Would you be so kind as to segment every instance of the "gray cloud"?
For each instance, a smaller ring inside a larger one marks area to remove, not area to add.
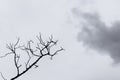
[[[79,18],[82,18],[82,30],[78,33],[78,37],[77,38],[79,42],[83,42],[82,43],[90,48],[100,51],[103,51],[99,53],[103,54],[102,52],[106,53],[104,54],[109,54],[112,59],[113,59],[115,63],[120,63],[120,22],[118,21],[114,22],[111,26],[106,25],[101,19],[101,17],[96,13],[79,13],[74,11],[74,15],[75,14],[78,16],[82,16]]]

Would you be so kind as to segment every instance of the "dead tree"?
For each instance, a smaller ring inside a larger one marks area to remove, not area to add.
[[[38,42],[35,43],[33,40],[30,40],[26,43],[28,44],[21,45],[19,44],[20,40],[20,38],[18,38],[16,43],[15,44],[11,43],[6,45],[7,49],[11,50],[10,51],[10,52],[1,57],[6,57],[6,56],[11,54],[13,55],[14,65],[15,65],[17,74],[9,80],[15,80],[19,77],[26,73],[27,72],[31,69],[33,68],[31,67],[37,67],[35,68],[39,67],[37,64],[40,60],[41,59],[45,56],[50,56],[51,60],[53,56],[54,56],[59,52],[63,50],[65,50],[61,47],[62,48],[55,50],[52,54],[51,50],[54,46],[55,47],[58,41],[56,41],[58,40],[54,41],[52,36],[48,38],[50,39],[46,41],[45,42],[42,38],[40,33],[38,36],[36,36]],[[26,52],[26,53],[28,57],[28,59],[29,60],[25,61],[25,70],[21,71],[20,68],[24,66],[23,65],[18,63],[20,62],[19,61],[21,57],[20,58],[20,54],[17,54],[17,51],[18,49]],[[31,64],[31,60],[34,56],[35,58],[35,59]],[[2,74],[1,72],[2,79],[3,78],[5,80],[7,80]],[[36,45],[33,49],[32,45],[34,44]]]

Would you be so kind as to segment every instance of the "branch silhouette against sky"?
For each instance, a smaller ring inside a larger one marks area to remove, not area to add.
[[[20,38],[17,38],[17,39],[16,43],[10,43],[6,45],[7,49],[8,49],[11,51],[3,56],[0,57],[3,58],[8,56],[6,55],[12,55],[13,57],[14,63],[16,70],[16,75],[9,80],[15,80],[24,74],[31,69],[33,68],[31,67],[35,67],[36,68],[40,66],[37,64],[42,58],[46,56],[50,56],[51,61],[53,57],[58,53],[64,50],[61,46],[61,48],[56,50],[56,49],[54,50],[53,48],[54,46],[55,48],[58,42],[58,40],[54,41],[56,40],[53,40],[53,36],[49,37],[49,40],[45,41],[42,39],[41,34],[37,35],[39,36],[36,36],[38,42],[34,42],[33,40],[29,40],[27,43],[27,44],[22,45],[18,43],[20,43]],[[27,55],[28,58],[25,62],[24,60],[25,65],[26,66],[24,66],[21,64],[20,63],[21,55],[25,55],[21,53],[18,53],[18,50],[20,50],[24,51]],[[2,78],[5,80],[7,80],[3,74],[1,73]],[[22,67],[26,67],[25,68],[24,70],[21,70]],[[31,59],[36,58],[33,60]],[[53,49],[54,51],[53,53]],[[34,45],[36,46],[33,46]]]

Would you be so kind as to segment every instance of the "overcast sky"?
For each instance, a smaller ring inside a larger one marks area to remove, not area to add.
[[[120,24],[119,19],[120,21],[120,13],[119,9],[120,5],[120,1],[118,0],[18,0],[0,0],[0,50],[1,56],[8,52],[5,47],[7,43],[16,41],[16,37],[20,37],[22,42],[24,42],[30,39],[34,39],[36,35],[40,32],[44,35],[42,36],[48,37],[52,34],[55,38],[59,40],[59,45],[65,48],[65,51],[60,53],[61,54],[56,55],[52,61],[48,57],[41,60],[38,64],[39,64],[39,68],[35,69],[34,68],[29,71],[18,79],[16,80],[120,80],[120,75],[119,77],[120,71],[120,64],[119,66],[120,60],[120,52],[119,48],[120,40],[119,33],[120,27],[119,29]],[[1,58],[0,61],[0,72],[2,72],[5,77],[9,79],[15,75],[15,71],[13,66],[11,56],[13,55],[10,55],[5,58]],[[0,78],[0,80],[2,80],[2,78]]]

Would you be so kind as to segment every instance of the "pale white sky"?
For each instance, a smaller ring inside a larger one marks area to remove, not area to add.
[[[0,50],[1,55],[6,54],[4,53],[8,52],[5,48],[6,43],[8,43],[16,40],[16,37],[21,37],[21,41],[26,41],[30,39],[34,39],[35,35],[36,35],[40,32],[45,36],[47,37],[52,34],[53,34],[53,36],[61,42],[58,43],[66,49],[66,50],[55,56],[53,60],[52,61],[48,58],[46,58],[42,59],[39,63],[39,68],[35,69],[34,68],[29,71],[18,79],[16,80],[120,80],[120,75],[119,77],[120,72],[119,69],[120,69],[119,65],[114,67],[110,64],[112,64],[112,59],[108,56],[97,54],[99,52],[88,49],[81,45],[77,40],[77,34],[80,28],[79,23],[79,19],[72,15],[72,8],[76,8],[82,11],[98,12],[103,20],[107,23],[111,24],[110,23],[115,20],[119,20],[120,18],[119,4],[120,0],[22,0],[18,1],[14,0],[0,0],[0,45],[1,49]],[[15,75],[15,71],[12,64],[11,56],[9,56],[3,59],[0,59],[0,70],[6,78],[10,78]],[[2,80],[2,78],[0,78],[0,80]]]

